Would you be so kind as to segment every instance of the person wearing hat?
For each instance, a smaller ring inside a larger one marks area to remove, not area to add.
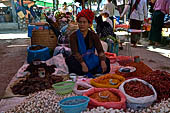
[[[109,73],[110,69],[110,63],[109,59],[106,58],[103,48],[98,36],[94,31],[90,30],[94,18],[94,14],[91,10],[87,9],[83,9],[82,11],[77,14],[76,19],[78,23],[79,29],[70,36],[70,46],[72,51],[72,55],[70,57],[66,58],[66,64],[67,64],[69,69],[69,73],[75,73],[78,75],[92,74],[93,75],[99,73]],[[97,55],[94,54],[94,50],[96,49],[97,51]]]
[[[67,4],[68,3],[64,2],[63,7],[61,12],[64,13],[69,12],[69,8],[68,10]]]
[[[111,20],[112,20],[113,23],[113,17],[115,9],[115,4],[112,3],[112,0],[108,0],[106,1],[109,3],[105,4],[104,9],[105,10],[109,11],[110,16],[109,14]]]
[[[108,10],[103,10],[101,14],[103,17],[103,21],[104,21],[108,22],[111,26],[113,29],[113,23],[111,19],[109,18],[110,16],[110,14]]]

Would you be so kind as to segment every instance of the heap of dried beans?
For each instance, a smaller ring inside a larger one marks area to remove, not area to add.
[[[164,71],[157,70],[152,72],[151,72],[146,76],[139,77],[139,78],[144,80],[151,84],[155,89],[157,93],[157,102],[159,102],[163,99],[167,99],[170,98],[170,74]]]

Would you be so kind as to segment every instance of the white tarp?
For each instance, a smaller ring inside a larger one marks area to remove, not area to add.
[[[0,7],[7,7],[5,4],[1,3],[0,2]]]

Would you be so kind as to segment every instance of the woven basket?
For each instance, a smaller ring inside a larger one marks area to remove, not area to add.
[[[58,41],[56,36],[52,30],[33,30],[32,32],[31,45],[42,45],[47,47],[53,50],[54,50],[57,45]]]
[[[71,81],[63,81],[65,82],[60,82],[52,85],[53,88],[55,89],[56,93],[62,95],[67,94],[72,92],[74,87],[75,82]]]

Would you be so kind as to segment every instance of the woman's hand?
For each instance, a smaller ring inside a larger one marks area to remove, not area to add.
[[[107,66],[105,62],[106,61],[101,61],[101,66],[103,73],[107,70]]]
[[[86,64],[84,63],[86,62],[83,62],[81,63],[82,67],[82,71],[86,73],[88,72],[88,68]]]

